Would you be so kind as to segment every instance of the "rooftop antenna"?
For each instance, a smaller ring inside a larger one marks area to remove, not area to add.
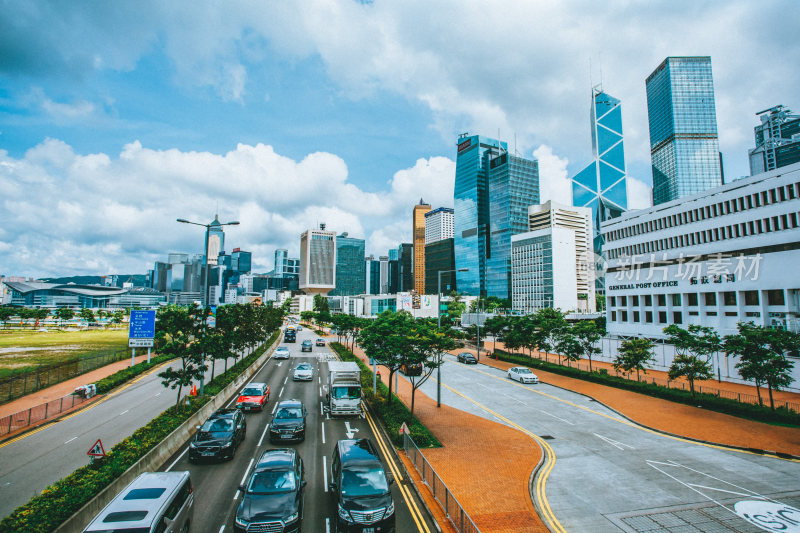
[[[519,157],[519,153],[517,149],[517,134],[518,133],[514,132],[514,154]]]

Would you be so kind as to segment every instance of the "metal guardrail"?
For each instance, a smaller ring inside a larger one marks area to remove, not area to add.
[[[4,417],[0,418],[0,436],[5,435],[17,430],[28,427],[34,424],[54,417],[65,411],[70,409],[77,405],[85,403],[88,399],[82,396],[74,394],[70,394],[61,398],[56,399]]]
[[[461,533],[480,533],[480,531],[466,512],[418,448],[409,434],[404,432],[404,450],[407,456],[412,462],[416,470],[420,473],[422,480],[431,490],[435,499],[439,504],[454,527]]]

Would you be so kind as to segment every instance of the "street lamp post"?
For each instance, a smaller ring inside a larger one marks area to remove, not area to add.
[[[206,228],[205,241],[205,270],[204,293],[204,304],[203,321],[205,325],[207,323],[207,319],[209,304],[209,283],[210,273],[208,252],[209,250],[209,229],[212,224],[205,224],[193,222],[185,219],[178,218],[176,222],[200,226]],[[239,221],[231,221],[233,222],[220,223],[213,225],[216,227],[220,227],[228,225],[239,225]],[[200,389],[199,393],[202,397],[204,393],[204,377],[201,377],[200,382]]]
[[[437,306],[437,319],[438,327],[441,328],[441,302],[442,298],[441,285],[441,277],[443,273],[466,272],[470,269],[467,268],[460,269],[438,271]],[[441,407],[441,359],[437,368],[437,407]]]

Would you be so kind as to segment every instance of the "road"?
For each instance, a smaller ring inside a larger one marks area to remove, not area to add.
[[[271,388],[271,396],[264,412],[247,413],[247,437],[237,451],[233,460],[219,463],[190,464],[185,447],[165,464],[163,469],[175,471],[189,470],[194,484],[195,504],[193,531],[214,532],[233,532],[233,520],[242,496],[237,487],[244,482],[254,463],[265,450],[276,447],[270,444],[266,434],[273,410],[279,401],[285,399],[298,399],[304,403],[308,411],[305,442],[280,445],[296,449],[304,462],[306,480],[303,531],[326,532],[333,530],[336,514],[336,505],[327,487],[330,474],[330,458],[338,439],[367,437],[380,445],[383,462],[393,472],[397,482],[391,486],[396,510],[397,533],[426,532],[436,531],[420,511],[421,504],[414,498],[407,479],[398,470],[394,459],[386,453],[386,444],[376,437],[368,418],[331,419],[321,411],[327,370],[327,360],[335,358],[329,348],[314,346],[312,353],[299,351],[302,340],[317,338],[313,333],[305,329],[297,334],[297,343],[283,344],[290,348],[291,358],[287,360],[270,360],[252,377],[251,381],[268,383]],[[310,382],[296,382],[292,380],[293,369],[301,362],[310,362],[314,370],[314,379]]]
[[[636,425],[587,397],[544,384],[524,385],[508,380],[504,371],[481,365],[462,365],[449,356],[442,369],[442,403],[506,424],[536,436],[549,455],[553,470],[542,480],[544,496],[540,502],[545,515],[554,516],[555,531],[600,533],[626,531],[760,531],[735,513],[734,504],[743,501],[757,501],[766,516],[772,503],[800,508],[800,462],[715,447],[663,435]],[[433,398],[437,397],[435,375],[420,389]],[[800,511],[786,515],[798,520],[789,528],[774,531],[800,531]]]

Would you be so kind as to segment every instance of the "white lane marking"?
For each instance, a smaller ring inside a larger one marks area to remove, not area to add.
[[[157,392],[159,393],[155,394],[155,397],[157,397],[161,395],[161,392]]]
[[[325,434],[325,428],[324,423],[323,421],[321,425],[322,431],[322,443],[324,444],[326,443]]]
[[[514,397],[509,395],[505,393],[500,393],[507,397],[523,405],[527,405],[527,404]]]
[[[633,446],[626,444],[604,436],[600,435],[596,433],[592,433],[597,437],[620,450],[624,450],[625,446],[630,449],[635,449]]]
[[[278,362],[276,366],[280,367],[282,364],[281,362]]]
[[[330,533],[330,519],[328,518],[326,518],[326,533]]]
[[[321,400],[320,403],[320,413],[323,413],[323,404]]]
[[[278,404],[277,405],[277,401],[274,405],[272,412],[273,416],[274,414],[276,409]]]
[[[348,420],[345,422],[346,426],[346,432],[348,439],[353,439],[354,437],[355,432],[357,432],[360,430],[357,428],[351,428]]]
[[[566,423],[570,425],[574,425],[574,423],[568,420],[561,418],[546,411],[540,409],[536,409],[546,415],[550,416]]]
[[[225,525],[223,524],[220,529],[218,533],[222,533],[224,531],[225,527]]]
[[[68,443],[73,441],[77,439],[79,437],[75,436],[77,437],[72,437],[74,438],[67,440],[69,441],[64,442],[64,444],[68,444]]]
[[[128,409],[124,411],[119,414],[119,416],[121,416],[127,413],[128,411],[129,413],[129,409]]]
[[[284,385],[287,383],[288,379],[288,374],[284,381]]]
[[[284,387],[282,387],[280,393],[279,392],[279,397],[282,396],[283,390],[284,392]]]
[[[324,492],[328,492],[327,470],[327,465],[326,456],[323,455],[323,482]]]
[[[242,479],[240,483],[240,485],[244,485],[246,479],[250,469],[252,467],[254,460],[252,457]],[[238,488],[235,495],[233,499],[235,500],[238,498],[241,491]]]
[[[257,444],[257,447],[260,447],[262,444],[264,438],[269,428],[269,424],[267,424]]]
[[[169,472],[182,457],[188,452],[189,448],[187,445],[187,448],[173,461],[165,471]]]

